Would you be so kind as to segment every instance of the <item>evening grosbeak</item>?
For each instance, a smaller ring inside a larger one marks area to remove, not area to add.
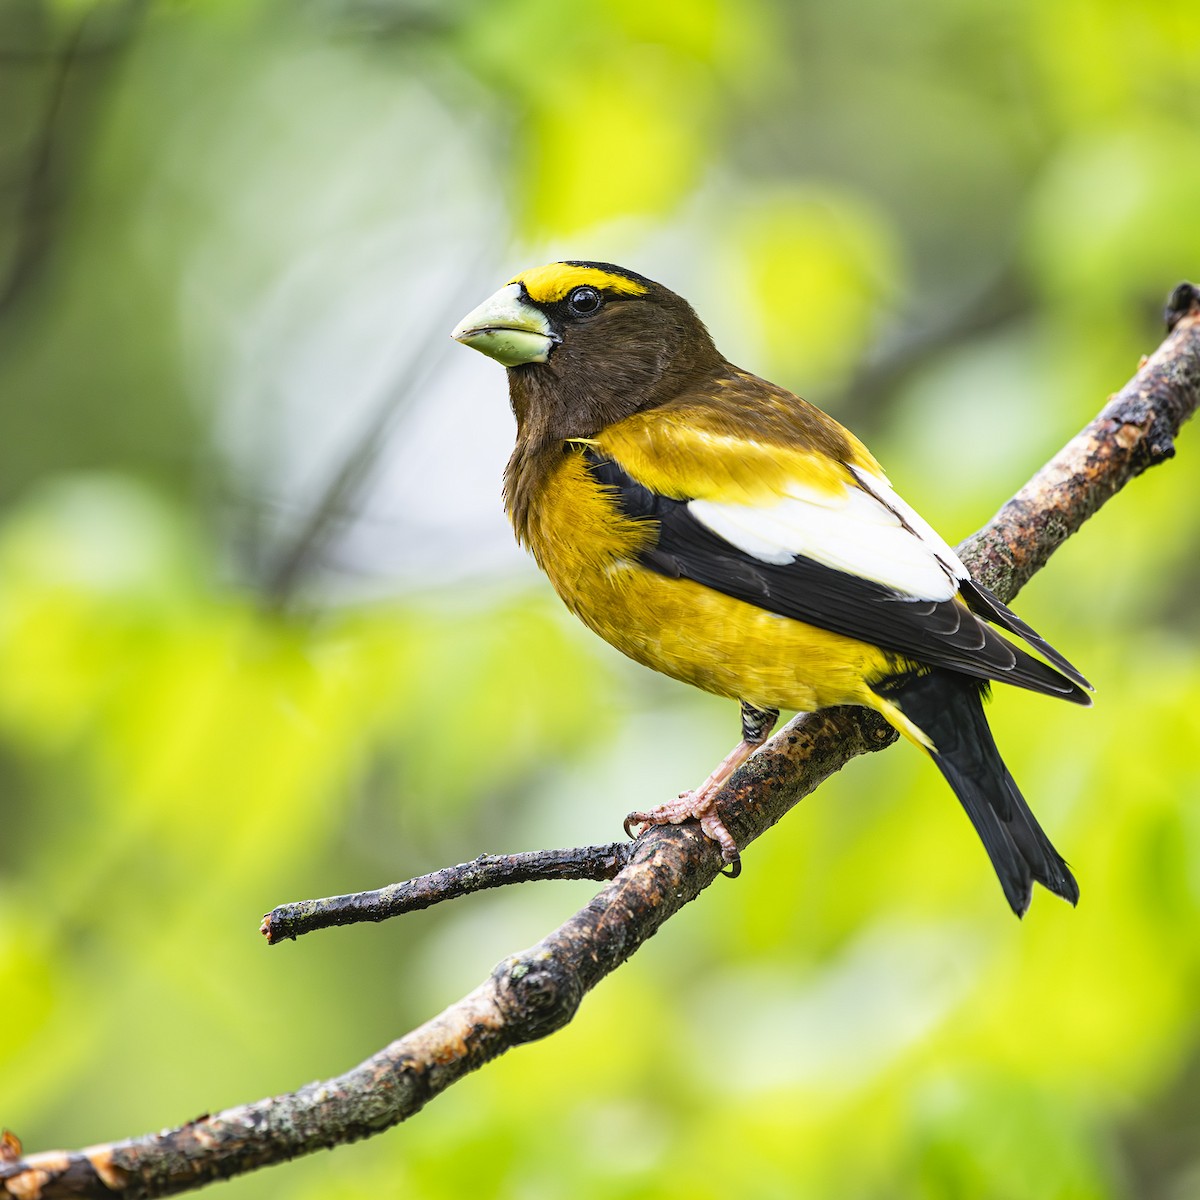
[[[736,871],[739,851],[715,809],[720,786],[766,739],[782,709],[809,711],[848,703],[872,708],[935,760],[983,841],[1013,912],[1025,913],[1035,880],[1074,905],[1078,884],[1032,814],[998,753],[982,707],[991,679],[1087,705],[1090,685],[1074,667],[972,577],[952,549],[894,492],[876,460],[850,432],[808,402],[727,362],[686,300],[645,277],[607,263],[553,263],[518,275],[465,318],[452,336],[506,366],[517,441],[505,472],[505,504],[517,537],[532,553],[565,603],[590,628],[635,661],[741,704],[742,740],[699,788],[653,810],[629,814],[625,827],[697,820]],[[994,625],[1024,642],[1040,659],[995,632]]]

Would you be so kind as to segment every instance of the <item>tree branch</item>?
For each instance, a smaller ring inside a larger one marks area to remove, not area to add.
[[[480,855],[474,860],[376,890],[280,905],[264,917],[260,929],[271,945],[320,929],[362,922],[378,922],[482,890],[518,883],[546,880],[610,880],[629,862],[633,843],[623,842],[566,849],[545,850],[504,855]]]
[[[481,986],[434,1018],[337,1078],[195,1120],[179,1128],[74,1152],[53,1152],[14,1158],[15,1148],[0,1157],[0,1196],[36,1200],[58,1197],[162,1197],[313,1151],[368,1136],[410,1117],[453,1082],[516,1045],[545,1036],[569,1022],[586,992],[634,953],[659,927],[714,880],[722,868],[718,850],[692,826],[651,829],[633,846],[628,862],[588,904],[538,944],[501,962]],[[1104,502],[1145,469],[1171,456],[1178,429],[1200,404],[1200,291],[1181,284],[1168,307],[1169,336],[1120,393],[978,533],[959,548],[966,563],[1006,602]],[[887,745],[895,736],[876,714],[843,707],[796,719],[736,773],[721,795],[720,812],[741,846],[755,839],[852,757]]]

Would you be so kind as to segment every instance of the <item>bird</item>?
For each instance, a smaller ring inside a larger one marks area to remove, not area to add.
[[[570,611],[615,648],[647,667],[740,704],[741,740],[698,787],[654,808],[628,814],[626,833],[693,820],[718,844],[729,875],[740,870],[739,848],[716,810],[721,786],[767,739],[783,709],[806,712],[849,703],[874,710],[937,765],[976,829],[1014,914],[1025,914],[1035,882],[1074,905],[1080,892],[1072,872],[1039,824],[1001,758],[983,708],[993,680],[1088,706],[1092,687],[1074,666],[971,575],[953,549],[894,491],[883,469],[861,441],[814,404],[727,361],[690,303],[660,283],[611,263],[571,259],[521,272],[468,314],[451,337],[505,366],[517,433],[504,473],[504,503],[518,542],[528,549]]]

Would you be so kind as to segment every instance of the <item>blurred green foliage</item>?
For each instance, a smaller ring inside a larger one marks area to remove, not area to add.
[[[616,260],[660,278],[693,300],[731,358],[806,393],[867,436],[902,492],[952,539],[966,535],[1120,385],[1159,337],[1155,311],[1178,278],[1200,276],[1200,8],[1184,2],[785,3],[324,0],[304,4],[1,0],[0,12],[0,849],[0,1117],[34,1149],[127,1136],[339,1072],[458,997],[505,954],[536,939],[593,891],[590,884],[486,894],[381,927],[341,930],[267,952],[257,916],[282,900],[366,888],[488,851],[609,840],[622,814],[697,780],[737,733],[734,710],[627,665],[572,622],[507,538],[497,496],[510,430],[497,369],[447,344],[459,315],[519,268],[560,256]],[[1200,1195],[1200,772],[1198,498],[1190,430],[1176,462],[1137,482],[1063,549],[1018,607],[1098,683],[1093,712],[1004,693],[992,718],[1012,770],[1082,881],[1077,912],[1040,895],[1024,923],[1012,921],[975,838],[931,765],[903,749],[854,764],[748,853],[742,879],[710,890],[589,999],[570,1028],[488,1067],[400,1130],[230,1184],[225,1194],[250,1197],[757,1197],[1171,1200]]]

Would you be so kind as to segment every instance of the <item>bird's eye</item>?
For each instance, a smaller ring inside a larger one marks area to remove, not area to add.
[[[575,288],[567,298],[567,308],[573,316],[580,317],[590,316],[599,310],[603,302],[600,292],[594,288],[587,286]]]

